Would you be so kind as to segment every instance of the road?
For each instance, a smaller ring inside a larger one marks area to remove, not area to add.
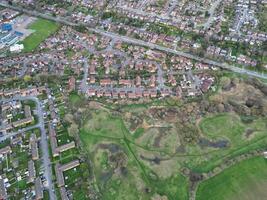
[[[162,51],[176,55],[181,56],[201,62],[208,64],[213,65],[220,68],[232,71],[236,73],[243,74],[254,77],[258,78],[267,79],[267,74],[265,74],[253,71],[246,69],[242,69],[232,65],[230,65],[226,63],[217,62],[209,59],[199,57],[195,55],[188,53],[183,52],[179,50],[175,50],[170,48],[159,45],[141,40],[133,38],[127,36],[123,36],[115,33],[106,31],[96,28],[92,28],[88,27],[88,30],[110,38],[122,41],[128,43],[136,45],[139,45]],[[82,25],[86,25],[84,24],[75,24],[64,19],[60,17],[55,17],[45,14],[43,14],[39,12],[31,11],[17,7],[8,5],[5,3],[1,2],[0,5],[6,7],[23,12],[27,14],[55,21],[59,23],[62,23],[66,25],[73,26]]]
[[[0,139],[0,143],[1,143],[6,140],[19,134],[35,129],[40,127],[40,123],[37,124],[33,126],[30,126],[22,129],[16,132],[12,132],[7,134],[8,135],[3,135]]]
[[[206,29],[210,28],[211,25],[214,21],[214,14],[216,9],[217,9],[221,2],[221,0],[215,0],[217,1],[213,2],[209,10],[208,9],[208,13],[211,15],[208,17],[208,19],[204,25],[204,29]]]
[[[49,199],[51,200],[55,200],[56,198],[55,190],[54,185],[52,179],[52,172],[51,163],[49,155],[49,150],[44,120],[43,115],[43,111],[41,103],[37,97],[31,96],[24,97],[20,96],[16,96],[10,99],[4,99],[0,101],[5,102],[16,100],[20,101],[31,100],[35,102],[37,106],[36,108],[38,117],[38,124],[32,127],[29,127],[29,131],[33,128],[39,128],[41,132],[41,142],[42,156],[42,160],[44,167],[44,175],[48,183],[48,187],[47,188],[49,192]],[[10,133],[12,134],[10,137],[20,133],[22,132],[16,132],[14,133]],[[24,130],[27,131],[27,128]]]

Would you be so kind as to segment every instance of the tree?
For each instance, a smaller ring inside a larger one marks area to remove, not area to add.
[[[87,29],[86,30],[86,26],[82,25],[80,25],[76,27],[76,29],[78,32],[85,33]]]
[[[73,122],[69,128],[68,126],[68,132],[70,136],[75,137],[79,132],[79,128],[77,124]]]
[[[24,78],[25,83],[26,82],[30,82],[32,79],[32,77],[28,75],[25,75]]]
[[[207,10],[205,13],[205,16],[206,18],[210,16],[210,14]]]

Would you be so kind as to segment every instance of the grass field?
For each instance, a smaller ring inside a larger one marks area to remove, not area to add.
[[[220,114],[215,116],[214,116],[203,119],[200,124],[200,127],[203,133],[209,137],[209,138],[214,139],[221,137],[226,137],[231,140],[232,139],[239,136],[244,132],[245,128],[245,127],[240,121],[239,117],[235,115],[227,114]]]
[[[124,128],[122,121],[119,117],[113,116],[109,113],[104,111],[95,111],[97,112],[92,112],[92,114],[91,119],[86,122],[83,128],[85,130],[90,134],[101,136],[109,137],[114,138],[123,138],[124,136],[123,132]]]
[[[56,32],[59,29],[60,25],[54,22],[48,20],[42,19],[37,19],[34,23],[29,26],[28,29],[31,29],[35,31],[35,32],[30,35],[21,42],[24,46],[24,52],[31,52],[37,48],[42,41],[43,41],[52,34]]]
[[[169,200],[186,200],[189,198],[188,193],[189,188],[189,184],[186,178],[179,174],[175,174],[175,175],[167,179],[159,180],[153,182],[152,184],[155,188],[158,194],[162,195],[163,196],[167,196]]]
[[[76,92],[71,92],[69,98],[71,103],[76,104],[80,102],[82,98],[81,99],[81,95],[80,97]]]
[[[257,200],[261,200],[266,199],[267,195],[267,160],[262,157],[256,157],[251,159],[243,161],[240,163],[227,169],[218,175],[200,184],[197,193],[197,200],[251,200],[249,199]]]

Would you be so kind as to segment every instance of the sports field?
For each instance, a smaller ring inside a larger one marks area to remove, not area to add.
[[[267,195],[267,160],[262,157],[256,157],[251,159],[243,161],[225,170],[218,175],[200,184],[197,193],[197,200],[251,200],[249,199],[257,200],[261,200],[266,199]]]
[[[54,33],[59,29],[60,25],[52,21],[47,20],[43,19],[38,19],[27,28],[36,31],[26,38],[21,42],[24,46],[24,52],[30,52],[37,48],[41,42]]]

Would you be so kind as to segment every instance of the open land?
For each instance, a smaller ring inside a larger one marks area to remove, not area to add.
[[[24,51],[27,52],[31,52],[37,48],[41,42],[42,42],[51,35],[55,33],[59,28],[60,25],[54,22],[48,20],[42,19],[37,19],[36,21],[31,24],[28,28],[34,31],[31,35],[26,38],[21,42],[24,46],[25,47]]]
[[[96,102],[81,108],[74,115],[81,116],[81,127],[80,136],[84,147],[90,156],[97,183],[104,199],[108,199],[105,192],[113,194],[119,199],[124,199],[126,194],[136,196],[140,193],[146,191],[145,195],[139,196],[140,199],[148,199],[158,195],[172,199],[188,199],[190,184],[195,181],[193,177],[202,174],[206,177],[208,173],[215,173],[222,168],[227,167],[228,160],[234,159],[245,154],[264,148],[267,142],[267,130],[266,117],[259,117],[255,104],[250,111],[258,114],[252,118],[246,117],[239,107],[246,104],[243,92],[239,97],[234,94],[240,89],[254,91],[249,97],[261,95],[263,100],[262,104],[266,105],[266,96],[259,90],[246,81],[238,79],[236,85],[226,89],[221,86],[217,92],[208,98],[205,109],[195,102],[190,102],[174,106],[170,106],[164,101],[157,103],[137,105],[121,105],[104,104]],[[220,174],[201,183],[197,194],[199,199],[208,199],[209,194],[216,194],[216,190],[210,189],[209,183],[222,192],[221,186],[228,187],[227,181],[231,184],[235,185],[226,169]],[[244,177],[255,171],[257,166],[265,162],[263,157],[247,161],[252,164],[255,160],[255,168],[251,171],[240,170]],[[264,195],[263,186],[250,192],[250,196],[260,191]],[[242,168],[243,162],[232,167],[236,170]],[[116,187],[124,188],[118,195]],[[177,182],[177,186],[170,187],[172,182]],[[123,184],[126,178],[129,185]],[[239,189],[233,187],[232,193]],[[222,183],[216,185],[213,180]],[[206,113],[200,117],[199,112]],[[258,169],[259,174],[265,173]],[[226,109],[231,109],[231,112],[226,112]],[[190,174],[184,174],[188,169]],[[137,190],[130,190],[131,186]],[[232,95],[236,96],[233,102]],[[130,175],[135,173],[135,178]],[[202,191],[205,196],[201,197]],[[225,195],[226,199],[231,196]],[[236,78],[229,78],[236,81]],[[75,103],[78,103],[75,96]],[[220,180],[217,176],[226,181]]]
[[[256,157],[248,160],[243,161],[224,171],[218,175],[200,184],[199,188],[197,192],[197,199],[201,200],[202,199],[215,199],[213,200],[220,199],[247,199],[245,200],[254,199],[263,199],[267,196],[265,188],[267,183],[266,181],[267,179],[267,172],[266,168],[267,164],[266,159],[260,157]]]

